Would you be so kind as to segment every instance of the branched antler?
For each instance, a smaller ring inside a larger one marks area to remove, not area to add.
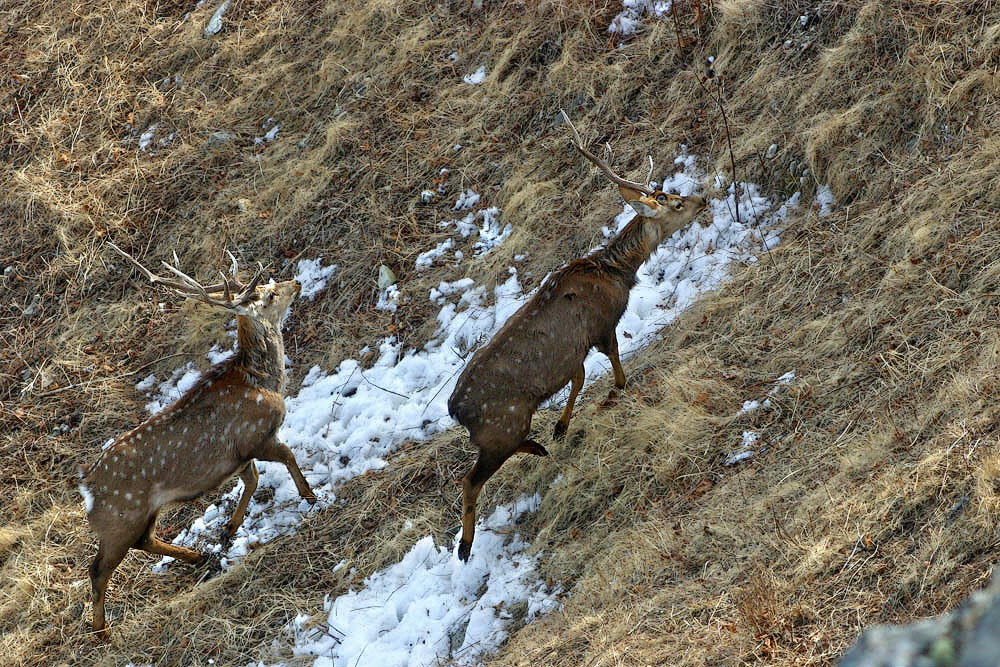
[[[231,271],[232,277],[228,278],[220,272],[223,282],[205,286],[170,264],[162,262],[165,268],[176,276],[177,280],[162,277],[151,272],[134,258],[109,240],[108,245],[130,262],[153,284],[158,284],[202,302],[229,310],[234,309],[256,299],[256,288],[262,278],[259,271],[248,285],[241,284],[238,279],[238,263],[234,256],[227,251],[231,261]],[[224,299],[215,298],[210,295],[222,292]],[[179,264],[176,253],[173,253],[174,263]]]
[[[652,157],[648,156],[650,167],[646,183],[641,183],[629,181],[614,173],[605,161],[598,158],[587,150],[583,145],[581,137],[579,133],[569,118],[565,111],[561,109],[560,112],[564,120],[571,130],[574,137],[573,143],[576,149],[587,159],[600,169],[611,180],[619,185],[634,189],[649,195],[653,194],[654,190],[647,185],[650,180],[653,172],[653,164]]]

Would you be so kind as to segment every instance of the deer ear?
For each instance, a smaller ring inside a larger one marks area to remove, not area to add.
[[[648,218],[652,218],[656,217],[657,213],[656,211],[641,201],[635,200],[628,200],[627,202],[636,212],[640,216]]]

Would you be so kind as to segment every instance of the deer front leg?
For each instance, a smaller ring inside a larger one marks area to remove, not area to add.
[[[314,503],[317,499],[300,470],[292,452],[289,447],[273,436],[262,444],[254,454],[254,458],[261,460],[284,463],[296,486],[301,497],[310,503]]]
[[[585,369],[582,363],[577,373],[572,379],[571,390],[562,414],[555,426],[553,436],[554,439],[561,439],[565,434],[567,430],[577,396],[583,385],[585,376]]]
[[[251,498],[257,487],[259,477],[254,460],[250,460],[241,472],[240,476],[244,484],[244,490],[230,520],[227,524],[226,530],[229,538],[234,537],[238,529],[242,524],[244,519],[245,513]]]

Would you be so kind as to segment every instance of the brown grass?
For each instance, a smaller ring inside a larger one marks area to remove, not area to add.
[[[0,220],[9,233],[0,249],[0,291],[0,652],[13,664],[232,664],[290,658],[283,627],[298,611],[321,613],[323,594],[335,595],[398,558],[423,534],[446,540],[458,524],[458,479],[474,457],[458,431],[404,449],[386,469],[352,481],[339,494],[348,502],[310,518],[298,533],[260,549],[223,576],[179,568],[155,577],[147,554],[130,554],[110,585],[111,644],[101,647],[90,638],[87,566],[95,548],[71,481],[77,464],[90,461],[102,442],[142,417],[136,380],[198,358],[222,333],[222,318],[199,307],[177,304],[126,278],[101,241],[112,237],[153,263],[176,249],[183,265],[207,275],[229,247],[246,263],[262,261],[276,277],[291,276],[290,257],[320,255],[341,267],[320,299],[297,305],[285,337],[298,374],[314,363],[333,364],[390,331],[417,345],[427,337],[433,312],[424,297],[430,285],[468,275],[482,282],[503,279],[511,255],[527,251],[534,279],[596,243],[599,228],[619,209],[610,187],[572,152],[554,114],[564,106],[590,142],[610,140],[622,169],[636,169],[647,152],[665,165],[681,141],[726,175],[732,170],[716,108],[695,81],[705,55],[714,54],[732,127],[738,174],[779,198],[829,182],[842,206],[826,220],[807,207],[790,220],[782,245],[664,331],[664,339],[626,365],[632,387],[616,406],[600,410],[585,395],[567,439],[548,460],[513,460],[486,486],[481,512],[524,492],[545,491],[540,511],[521,526],[544,554],[542,574],[568,589],[563,609],[516,632],[492,663],[538,665],[830,665],[866,624],[907,620],[947,610],[985,581],[1000,551],[997,349],[1000,180],[997,105],[1000,8],[992,1],[746,0],[703,2],[701,23],[679,2],[680,49],[673,21],[655,22],[619,48],[604,30],[620,4],[610,1],[490,2],[481,14],[464,2],[233,0],[222,34],[207,40],[200,33],[215,6],[183,2],[76,3],[45,0],[0,5],[0,108],[12,110],[0,126]],[[503,248],[481,260],[415,274],[413,258],[440,240],[455,194],[471,186],[517,230]],[[378,265],[391,266],[416,307],[389,314],[374,310]],[[767,451],[734,468],[721,465],[749,428],[760,433]],[[798,379],[773,397],[774,409],[734,417],[743,400],[760,397],[789,369]],[[451,170],[449,195],[424,206],[418,197],[444,167]],[[173,536],[212,498],[165,516],[163,532]],[[268,117],[282,124],[276,142],[253,145]],[[138,135],[158,122],[152,153],[138,151]],[[480,63],[489,73],[481,87],[460,83]],[[554,414],[538,416],[537,432],[550,432]],[[38,315],[21,315],[38,293]],[[343,558],[357,571],[330,571]],[[235,138],[209,146],[212,132]]]

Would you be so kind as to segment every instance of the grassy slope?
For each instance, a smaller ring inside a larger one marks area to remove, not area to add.
[[[744,0],[717,2],[695,25],[685,3],[678,18],[688,43],[679,49],[673,22],[658,23],[616,50],[604,30],[621,5],[614,2],[488,3],[484,14],[465,3],[233,1],[220,36],[202,39],[210,5],[181,20],[194,2],[71,3],[0,4],[0,21],[9,28],[0,47],[0,108],[15,109],[0,127],[1,221],[16,232],[0,250],[0,265],[17,267],[2,283],[0,373],[0,540],[0,653],[24,664],[200,663],[213,656],[224,665],[262,657],[296,610],[320,610],[324,593],[338,593],[403,554],[420,534],[444,535],[458,523],[458,479],[473,459],[463,433],[411,445],[387,468],[348,484],[345,505],[314,516],[298,534],[256,551],[241,567],[197,585],[198,572],[150,576],[148,555],[132,554],[110,587],[111,647],[96,646],[85,633],[90,606],[85,568],[95,548],[70,479],[106,438],[142,417],[142,399],[132,387],[145,372],[171,370],[221,336],[220,318],[195,306],[155,305],[163,297],[111,270],[101,239],[111,236],[154,261],[176,248],[184,266],[213,266],[224,246],[287,277],[286,257],[322,255],[341,266],[330,290],[294,312],[286,339],[299,368],[334,362],[391,329],[417,345],[431,331],[429,306],[388,314],[373,310],[377,266],[390,264],[418,305],[429,283],[462,277],[450,268],[414,276],[413,258],[441,239],[436,221],[450,219],[450,197],[428,207],[414,204],[442,167],[451,169],[452,194],[471,186],[500,208],[517,232],[497,253],[462,269],[481,282],[502,278],[512,255],[529,249],[535,277],[595,243],[598,228],[619,208],[610,187],[577,159],[552,117],[565,105],[590,141],[612,140],[619,165],[636,165],[647,151],[663,165],[681,141],[726,169],[725,137],[714,105],[693,79],[705,54],[717,54],[739,171],[777,197],[820,183],[829,182],[844,208],[822,221],[809,209],[792,219],[783,246],[665,331],[664,340],[627,365],[633,388],[617,406],[599,410],[586,395],[566,441],[549,460],[512,460],[485,489],[481,511],[524,492],[546,489],[541,510],[521,527],[546,554],[543,574],[568,586],[565,609],[515,633],[494,662],[506,664],[825,664],[835,658],[866,623],[909,619],[947,609],[984,581],[1000,549],[995,373],[1000,189],[996,107],[1000,11],[993,2],[819,2]],[[759,431],[770,450],[734,470],[721,465],[746,428]],[[774,399],[776,409],[733,418],[743,400],[761,397],[781,373],[794,369],[799,379]],[[176,138],[153,155],[137,152],[137,135],[155,121]],[[162,529],[172,535],[208,500],[167,514]],[[277,142],[253,146],[269,116],[282,123]],[[481,87],[460,80],[482,63],[490,75]],[[36,292],[42,299],[38,317],[20,316]],[[206,146],[215,130],[237,135],[230,143]],[[555,415],[541,414],[537,430],[548,433]],[[358,574],[329,571],[342,557]]]

